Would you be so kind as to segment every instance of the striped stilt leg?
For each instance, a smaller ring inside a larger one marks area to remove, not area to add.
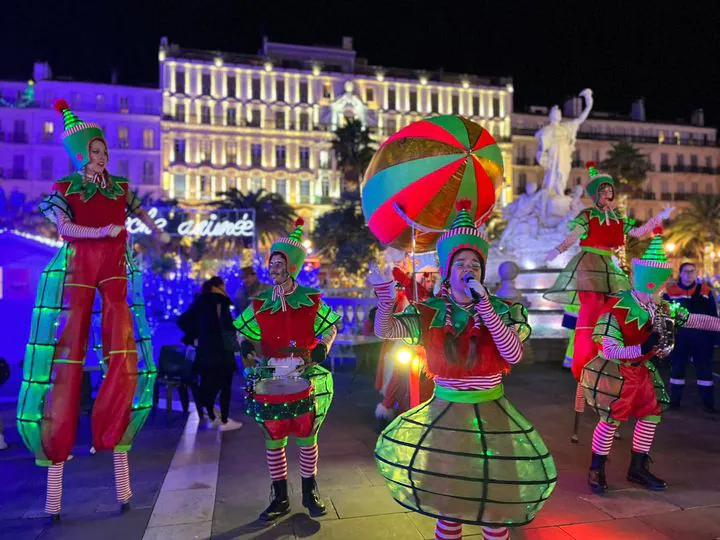
[[[117,500],[121,503],[121,508],[124,512],[129,509],[129,501],[132,496],[132,492],[130,482],[128,456],[127,452],[116,452],[113,453],[113,461]]]
[[[48,468],[46,501],[45,508],[45,512],[49,514],[55,519],[59,519],[60,516],[63,490],[63,483],[64,461],[63,463],[53,464]]]

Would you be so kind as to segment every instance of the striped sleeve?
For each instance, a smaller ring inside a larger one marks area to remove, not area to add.
[[[698,314],[690,314],[687,320],[683,326],[683,328],[696,329],[716,332],[720,332],[720,318],[708,315]]]
[[[379,300],[375,317],[374,330],[376,336],[383,339],[402,339],[411,338],[412,336],[408,328],[399,320],[393,316],[393,310],[395,297],[393,288],[395,282],[389,282],[377,285],[374,288],[375,293]]]
[[[56,226],[59,234],[64,238],[91,239],[95,239],[107,237],[113,225],[109,225],[105,227],[92,227],[79,225],[71,221],[67,213],[56,209],[55,212]]]
[[[602,348],[603,356],[608,359],[629,360],[640,359],[643,355],[640,345],[626,346],[614,338],[605,335],[602,340]]]
[[[509,327],[505,325],[500,317],[493,308],[488,298],[485,298],[475,305],[475,308],[481,316],[493,339],[497,348],[504,360],[511,364],[515,364],[519,362],[522,356],[522,344],[519,336]]]

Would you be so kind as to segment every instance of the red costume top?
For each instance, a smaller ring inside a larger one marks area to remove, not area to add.
[[[634,220],[626,218],[613,211],[605,212],[593,207],[585,209],[570,223],[569,227],[578,226],[583,230],[580,241],[580,246],[609,250],[613,250],[623,246],[625,242],[625,235],[634,227]]]

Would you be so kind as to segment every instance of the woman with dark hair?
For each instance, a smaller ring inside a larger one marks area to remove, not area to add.
[[[543,440],[528,421],[504,396],[502,378],[522,357],[522,343],[530,334],[524,307],[491,297],[482,284],[489,245],[486,236],[476,228],[471,217],[469,201],[460,201],[454,225],[438,239],[437,248],[443,285],[438,296],[410,306],[403,313],[393,314],[395,288],[392,280],[373,268],[368,278],[379,299],[375,325],[376,336],[386,339],[402,339],[424,347],[427,359],[426,370],[434,378],[435,392],[431,399],[397,417],[381,434],[375,449],[376,462],[395,500],[407,509],[437,518],[436,539],[461,539],[463,523],[481,525],[485,539],[507,540],[508,528],[530,524],[554,489],[557,475],[553,460]]]
[[[200,395],[209,419],[208,427],[219,427],[222,432],[241,428],[243,424],[229,418],[232,381],[236,368],[235,353],[239,348],[230,311],[231,301],[225,289],[225,283],[221,277],[215,276],[203,283],[201,292],[195,303],[195,319],[197,323],[197,337],[196,362],[201,381],[200,386]],[[220,419],[215,416],[214,405],[219,393]]]

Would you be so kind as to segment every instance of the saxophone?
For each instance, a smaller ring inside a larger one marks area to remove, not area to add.
[[[660,336],[656,351],[656,356],[660,358],[665,358],[670,355],[675,345],[675,318],[671,313],[669,302],[662,301],[656,305],[655,314],[653,322],[653,331]]]

